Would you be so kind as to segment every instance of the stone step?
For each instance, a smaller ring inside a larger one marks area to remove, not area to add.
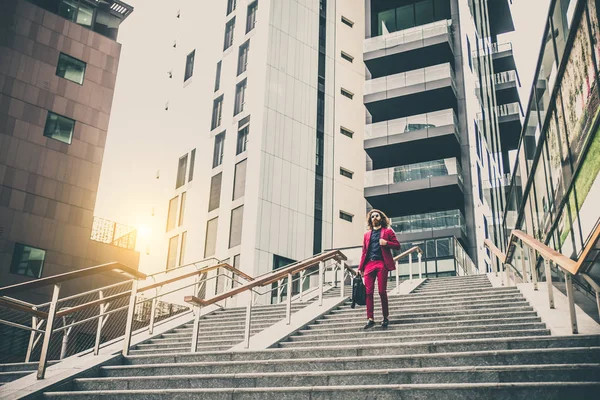
[[[199,337],[216,337],[229,335],[234,334],[244,334],[244,327],[242,326],[234,329],[212,330],[206,331],[208,330],[199,329]],[[171,332],[162,334],[158,339],[164,339],[187,338],[191,338],[193,328],[189,328],[187,332]],[[251,331],[251,335],[257,333],[265,329],[260,327],[257,328],[253,323]]]
[[[510,298],[506,299],[500,298],[492,298],[490,299],[486,299],[466,301],[456,302],[451,302],[444,304],[432,304],[428,303],[418,304],[389,304],[389,310],[400,311],[421,310],[426,311],[437,310],[441,311],[448,310],[458,310],[470,308],[478,308],[494,306],[495,308],[502,307],[507,307],[510,305],[515,305],[530,304],[523,298]],[[348,307],[330,311],[329,315],[342,315],[356,312],[357,308],[352,308]],[[378,310],[381,303],[378,295],[376,295],[373,300],[377,304]]]
[[[73,386],[75,390],[140,390],[149,389],[219,388],[324,386],[348,386],[406,384],[520,382],[597,382],[600,375],[600,364],[543,364],[534,365],[459,367],[402,368],[366,370],[332,371],[279,372],[263,373],[166,375],[160,376],[142,376],[99,378],[82,378],[76,379]]]
[[[395,336],[393,331],[387,331],[379,327],[376,329],[382,329],[385,333],[377,338],[382,341],[387,341],[391,342],[396,341],[409,342],[445,340],[458,340],[473,339],[491,337],[509,337],[550,335],[550,330],[543,328],[517,330],[519,329],[505,331],[501,330],[480,332],[477,331],[452,333],[453,332],[442,332],[436,333]],[[338,338],[324,340],[317,338],[311,338],[314,340],[298,341],[290,341],[278,343],[280,347],[309,347],[328,346],[352,342],[352,339],[344,338]]]
[[[505,294],[512,293],[518,295],[522,293],[516,288],[510,287],[512,288],[493,288],[482,290],[476,292],[470,291],[453,294],[431,293],[411,293],[407,295],[396,295],[392,294],[388,296],[391,303],[392,302],[403,302],[409,300],[436,300],[460,298],[466,296],[481,296],[495,294]],[[377,292],[376,287],[374,292]]]
[[[11,382],[24,376],[34,373],[36,371],[30,370],[26,371],[10,371],[0,372],[0,383],[6,383]]]
[[[462,284],[454,284],[432,283],[426,282],[416,288],[414,292],[417,292],[427,290],[440,290],[455,289],[478,288],[493,288],[492,284],[489,282],[464,283]]]
[[[454,310],[442,311],[430,311],[421,313],[417,311],[407,311],[400,313],[391,313],[389,317],[390,321],[411,321],[417,318],[423,320],[429,317],[439,320],[444,317],[458,317],[473,316],[479,313],[488,313],[521,311],[528,312],[534,312],[532,306],[516,306],[497,308],[477,309],[473,309],[458,311]],[[348,323],[360,321],[366,322],[366,310],[362,307],[356,315],[349,315],[344,318],[325,315],[315,321],[315,323],[326,324],[344,322]],[[382,314],[376,308],[375,313],[375,318],[380,319]]]
[[[438,282],[447,281],[466,282],[471,281],[482,280],[489,281],[488,277],[483,274],[479,274],[481,275],[458,276],[439,277],[433,278],[429,278],[428,277],[427,282]]]
[[[0,364],[0,372],[19,371],[33,371],[37,370],[38,366],[38,362],[27,362],[29,363],[21,362],[16,363],[8,363]],[[57,361],[48,361],[48,366],[53,365],[57,363]]]
[[[354,370],[464,366],[520,365],[549,364],[600,363],[600,347],[576,347],[574,348],[539,348],[519,350],[505,350],[458,352],[446,353],[393,355],[385,354],[348,357],[332,357],[318,356],[314,358],[268,359],[236,361],[220,361],[186,362],[132,365],[105,366],[100,369],[101,376],[109,377],[195,374],[284,372],[319,371],[345,371]]]
[[[221,335],[215,335],[211,336],[205,335],[199,335],[198,340],[199,338],[198,344],[211,343],[217,343],[215,344],[227,343],[233,340],[239,342],[244,336],[244,331],[236,333],[221,332]],[[162,338],[151,339],[143,343],[145,344],[176,345],[184,342],[191,343],[191,334],[182,337],[178,337]]]
[[[390,325],[388,329],[393,329],[397,326],[416,328],[427,328],[462,327],[474,325],[497,325],[523,323],[541,323],[541,318],[535,315],[527,317],[478,319],[470,319],[436,322],[408,323],[404,321],[390,321]],[[361,321],[350,324],[346,323],[340,324],[335,324],[334,328],[327,324],[310,324],[297,333],[301,335],[317,332],[332,333],[344,333],[350,330],[360,330],[366,321]]]
[[[495,324],[480,325],[480,324],[452,326],[417,328],[407,325],[392,324],[386,329],[382,329],[378,326],[368,330],[360,329],[363,327],[352,327],[343,331],[338,330],[332,331],[325,331],[303,330],[296,334],[288,339],[294,341],[330,340],[347,338],[348,339],[357,338],[355,339],[374,337],[374,338],[395,336],[396,340],[401,340],[407,334],[460,333],[514,330],[545,329],[546,325],[540,322],[514,323],[504,323],[500,322]]]
[[[434,399],[498,399],[530,400],[542,398],[546,400],[563,399],[593,399],[600,389],[600,382],[556,382],[530,383],[523,383],[471,383],[463,384],[375,385],[355,387],[349,386],[274,387],[226,389],[157,389],[114,391],[89,391],[44,393],[44,398],[119,399],[125,398],[138,399],[197,399],[210,400],[237,399],[262,400],[301,399],[337,400],[341,398],[350,400],[361,399],[396,399],[411,400]]]
[[[487,287],[489,288],[470,289],[466,288],[448,289],[443,289],[432,291],[427,291],[423,292],[415,291],[409,294],[408,296],[412,297],[429,296],[433,295],[440,296],[445,296],[465,294],[472,294],[477,293],[482,294],[492,292],[512,291],[519,292],[518,288],[511,287],[507,288],[501,288]]]
[[[142,350],[132,349],[130,350],[130,354],[135,355],[154,355],[157,353],[166,354],[164,355],[173,354],[190,353],[191,347],[191,343],[186,346],[172,346],[168,348],[159,350],[155,349],[146,349]],[[210,352],[208,353],[220,352],[229,350],[233,346],[212,346],[204,347],[198,346],[198,353]]]
[[[191,348],[191,341],[187,343],[183,341],[173,341],[167,340],[165,341],[155,342],[153,341],[149,343],[142,343],[135,346],[135,350],[160,349],[166,349],[184,346]],[[239,335],[239,337],[233,337],[225,339],[204,340],[200,337],[197,343],[199,347],[220,346],[218,347],[227,346],[231,347],[237,344],[243,340],[243,335]]]
[[[583,348],[600,347],[600,335],[571,335],[569,336],[541,336],[506,338],[489,338],[465,340],[427,341],[418,342],[386,343],[379,341],[367,344],[361,343],[351,343],[335,346],[326,346],[315,348],[296,348],[290,349],[276,348],[254,351],[235,352],[191,353],[187,350],[178,354],[165,355],[156,353],[145,355],[131,355],[123,358],[124,364],[131,365],[170,363],[198,363],[212,361],[246,361],[250,360],[259,361],[263,359],[296,359],[330,357],[356,357],[365,355],[374,357],[379,356],[447,353],[489,351],[558,348]]]

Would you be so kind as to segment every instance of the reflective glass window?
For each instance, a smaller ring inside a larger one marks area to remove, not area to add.
[[[57,66],[56,75],[63,78],[79,84],[83,84],[86,67],[86,63],[73,57],[67,55],[63,53],[60,53],[58,62]]]
[[[10,269],[11,273],[34,278],[41,278],[45,259],[46,251],[41,249],[18,243],[16,243],[14,249]]]

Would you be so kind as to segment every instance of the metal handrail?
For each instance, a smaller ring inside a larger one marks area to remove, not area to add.
[[[186,264],[173,268],[147,275],[147,277],[154,277],[154,276],[166,273],[170,273],[187,267],[205,262],[212,261],[210,260],[215,261],[218,263],[222,262],[221,261],[214,257],[209,257],[204,259],[190,263]]]
[[[600,236],[600,223],[590,236],[587,244],[581,253],[577,261],[571,259],[544,244],[521,230],[513,230],[510,235],[506,252],[502,252],[488,239],[484,239],[484,244],[499,261],[503,271],[496,270],[496,274],[501,273],[502,285],[510,285],[510,271],[512,270],[521,275],[524,283],[528,282],[528,271],[535,290],[538,290],[537,261],[538,256],[544,260],[544,271],[548,294],[549,308],[555,309],[551,270],[552,263],[564,274],[572,329],[572,333],[577,333],[578,329],[575,310],[572,277],[576,275],[580,275],[589,282],[596,292],[599,314],[600,312],[600,287],[587,275],[581,270],[587,256],[591,252]],[[516,252],[520,249],[521,255],[521,272],[512,263],[517,259]],[[528,251],[529,272],[524,262]]]
[[[63,282],[83,277],[106,272],[119,272],[131,278],[145,279],[146,275],[130,267],[118,262],[111,262],[78,270],[51,276],[31,281],[3,287],[0,288],[0,296],[4,296],[10,294],[38,288],[50,285],[59,285]]]

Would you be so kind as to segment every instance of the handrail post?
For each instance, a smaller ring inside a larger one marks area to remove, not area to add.
[[[29,342],[25,359],[25,363],[30,362],[31,355],[35,341],[36,330],[32,330],[30,334]],[[38,319],[36,316],[32,316],[32,329],[38,329]],[[33,311],[38,309],[36,307],[32,307]]]
[[[132,282],[131,292],[126,323],[126,327],[125,331],[123,349],[123,355],[128,356],[129,352],[129,348],[131,344],[133,324],[134,317],[138,285],[138,280],[134,279]]]
[[[567,295],[571,325],[573,334],[578,334],[578,326],[577,322],[575,306],[574,301],[574,296],[572,280],[572,276],[569,272],[565,272],[565,279]]]
[[[534,288],[534,292],[538,290],[538,283],[536,266],[537,262],[537,257],[534,249],[530,247],[529,249],[530,255],[529,266],[530,264],[530,271],[533,283]]]
[[[412,253],[410,253],[409,256],[409,280],[411,281],[413,280],[412,265],[412,259],[413,261]]]
[[[506,276],[506,285],[508,288],[511,284],[510,283],[510,264],[505,264],[504,267],[505,272]]]
[[[526,255],[524,244],[521,240],[520,242],[521,246],[520,245],[521,262],[520,260],[523,279],[523,283],[527,283],[528,281],[526,269],[525,260],[525,253]]]
[[[501,286],[505,286],[505,281],[504,277],[505,277],[504,271],[505,267],[504,263],[500,262],[499,263],[498,267],[500,270]]]
[[[49,308],[45,331],[37,373],[37,379],[44,379],[47,365],[48,352],[57,309],[58,299],[61,287],[60,283],[54,285],[51,303]]]
[[[340,261],[341,271],[341,284],[340,288],[341,298],[344,298],[345,296],[345,284],[346,270],[346,266],[344,260]]]
[[[548,259],[544,259],[545,275],[547,286],[548,293],[549,307],[550,309],[554,309],[555,307],[553,291],[552,279],[551,272],[550,262]]]
[[[149,325],[149,334],[153,334],[153,332],[155,321],[156,308],[157,304],[157,299],[153,297],[151,305],[151,309]]]
[[[323,277],[324,271],[324,262],[320,260],[319,265],[319,293],[318,291],[319,297],[319,306],[323,306],[323,293],[324,275]]]
[[[396,293],[399,294],[399,288],[400,284],[399,279],[399,272],[400,264],[398,259],[396,262],[395,278],[396,282]]]
[[[282,294],[283,290],[283,286],[282,285],[283,279],[281,279],[277,281],[277,304],[280,304],[281,302]]]
[[[99,354],[99,350],[103,325],[105,308],[105,304],[103,303],[104,304],[100,304],[99,309],[100,313],[99,314],[97,326],[94,350],[93,354],[96,356]],[[102,290],[100,290],[98,294],[99,294],[99,299],[103,299],[104,295]]]
[[[201,306],[197,305],[194,305],[194,311],[195,313],[193,327],[191,345],[191,352],[193,353],[197,352],[198,344],[199,330],[200,318],[201,310]]]
[[[292,294],[292,274],[288,272],[287,283],[287,288],[286,309],[286,324],[290,326],[291,320],[291,316]]]
[[[299,302],[303,302],[303,289],[305,278],[305,270],[303,270],[300,272],[299,281]]]
[[[251,322],[252,304],[253,300],[252,291],[249,291],[249,297],[246,310],[245,328],[244,335],[244,348],[247,349],[249,348],[250,337],[251,327]]]
[[[419,278],[420,279],[422,279],[422,253],[418,252],[417,256],[418,258]]]

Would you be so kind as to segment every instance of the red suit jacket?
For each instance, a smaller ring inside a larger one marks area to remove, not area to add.
[[[396,269],[392,254],[390,249],[400,249],[400,245],[393,230],[389,228],[381,228],[381,234],[380,238],[387,240],[387,245],[381,247],[384,265],[388,271],[392,271]],[[365,259],[366,258],[371,235],[371,229],[364,234],[362,252],[361,260],[359,266],[359,271],[363,272],[366,265]]]

